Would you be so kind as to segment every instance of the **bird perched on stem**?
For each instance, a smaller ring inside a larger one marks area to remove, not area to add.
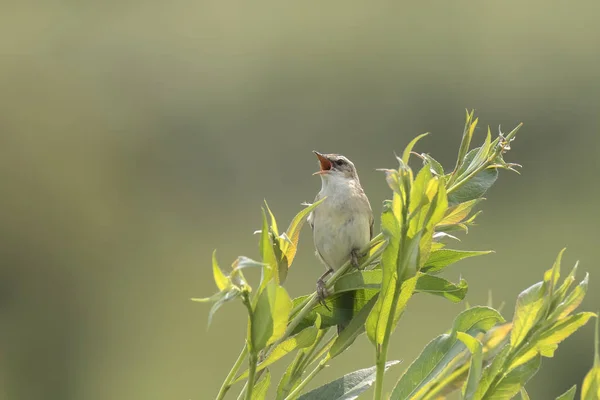
[[[320,170],[314,175],[320,175],[322,184],[321,189],[314,201],[327,197],[308,217],[308,223],[312,228],[317,257],[325,264],[326,272],[316,281],[317,293],[321,302],[325,305],[324,300],[328,295],[325,284],[325,278],[350,260],[354,267],[359,268],[359,251],[367,245],[373,236],[373,215],[369,201],[361,186],[355,166],[348,158],[338,154],[324,154],[314,151],[319,161]],[[352,310],[353,300],[353,292],[343,293],[341,305]],[[338,333],[346,326],[338,325]]]

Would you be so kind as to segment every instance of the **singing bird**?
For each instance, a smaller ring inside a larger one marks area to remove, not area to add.
[[[334,271],[338,269],[349,260],[357,269],[359,265],[359,251],[369,243],[373,235],[373,213],[368,199],[361,186],[355,166],[348,158],[338,154],[324,154],[314,151],[319,161],[320,170],[314,175],[320,175],[322,186],[315,199],[317,201],[322,198],[327,197],[308,217],[308,223],[312,227],[314,243],[317,257],[322,261],[326,268],[326,272],[316,281],[317,293],[322,303],[328,295],[324,279]],[[352,293],[345,293],[345,299],[341,302],[347,307],[352,307],[353,298]],[[343,329],[345,325],[338,325],[338,332]]]

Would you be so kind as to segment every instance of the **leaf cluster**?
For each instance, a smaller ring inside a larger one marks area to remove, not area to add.
[[[314,293],[291,299],[283,285],[297,252],[300,231],[309,213],[327,199],[322,199],[304,208],[293,218],[286,231],[280,233],[275,217],[266,204],[262,211],[262,226],[258,232],[260,261],[241,256],[234,261],[228,274],[221,269],[213,252],[212,275],[219,291],[212,297],[192,300],[213,303],[208,319],[210,323],[216,311],[227,302],[239,299],[248,312],[246,343],[216,397],[221,400],[235,383],[245,382],[238,399],[265,399],[272,383],[271,366],[288,355],[293,356],[274,391],[276,400],[355,399],[374,384],[375,400],[383,399],[383,381],[385,372],[400,361],[387,361],[387,355],[393,333],[412,296],[420,293],[434,295],[456,303],[464,299],[468,291],[467,281],[452,282],[439,275],[461,259],[487,254],[491,251],[460,250],[447,248],[447,240],[457,240],[456,233],[469,231],[479,213],[474,211],[488,189],[496,182],[499,169],[514,170],[519,165],[505,162],[503,158],[521,125],[506,135],[501,133],[493,140],[489,129],[482,145],[472,149],[471,145],[478,121],[473,112],[468,112],[455,168],[448,173],[431,155],[414,153],[413,148],[424,134],[411,141],[397,160],[398,168],[383,170],[392,198],[384,201],[381,216],[381,231],[362,251],[360,270],[351,269],[349,260],[325,283],[330,295],[322,305]],[[553,267],[546,272],[542,281],[523,291],[519,297],[512,322],[507,322],[491,305],[470,307],[458,315],[449,331],[433,339],[402,374],[389,399],[440,399],[458,389],[464,399],[508,399],[519,393],[527,397],[524,385],[538,371],[543,357],[552,357],[559,344],[595,315],[588,312],[573,313],[587,292],[588,276],[573,287],[577,265],[559,285],[562,251]],[[347,350],[364,332],[374,347],[375,366],[350,373],[319,388],[306,392],[306,388],[313,378],[338,356]],[[600,361],[596,360],[582,387],[585,400],[596,398],[600,385]],[[244,268],[259,268],[262,276],[254,291],[243,275]],[[411,154],[423,161],[416,175],[411,167]],[[353,302],[350,306],[338,300],[349,291],[353,293]],[[560,398],[573,399],[574,389]],[[346,327],[340,332],[330,328],[342,324]],[[240,372],[245,360],[249,367]]]

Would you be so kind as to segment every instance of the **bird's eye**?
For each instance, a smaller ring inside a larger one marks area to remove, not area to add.
[[[342,159],[340,159],[336,161],[335,164],[339,166],[345,165],[347,163]]]

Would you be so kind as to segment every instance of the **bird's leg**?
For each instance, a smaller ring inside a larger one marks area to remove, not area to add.
[[[329,307],[325,304],[325,299],[328,295],[326,288],[326,285],[324,279],[333,272],[333,269],[329,268],[328,268],[326,272],[317,280],[316,285],[317,298],[322,305],[330,311],[331,311]]]
[[[355,249],[354,248],[351,252],[351,264],[354,268],[359,269],[360,269],[359,258],[359,250]]]

